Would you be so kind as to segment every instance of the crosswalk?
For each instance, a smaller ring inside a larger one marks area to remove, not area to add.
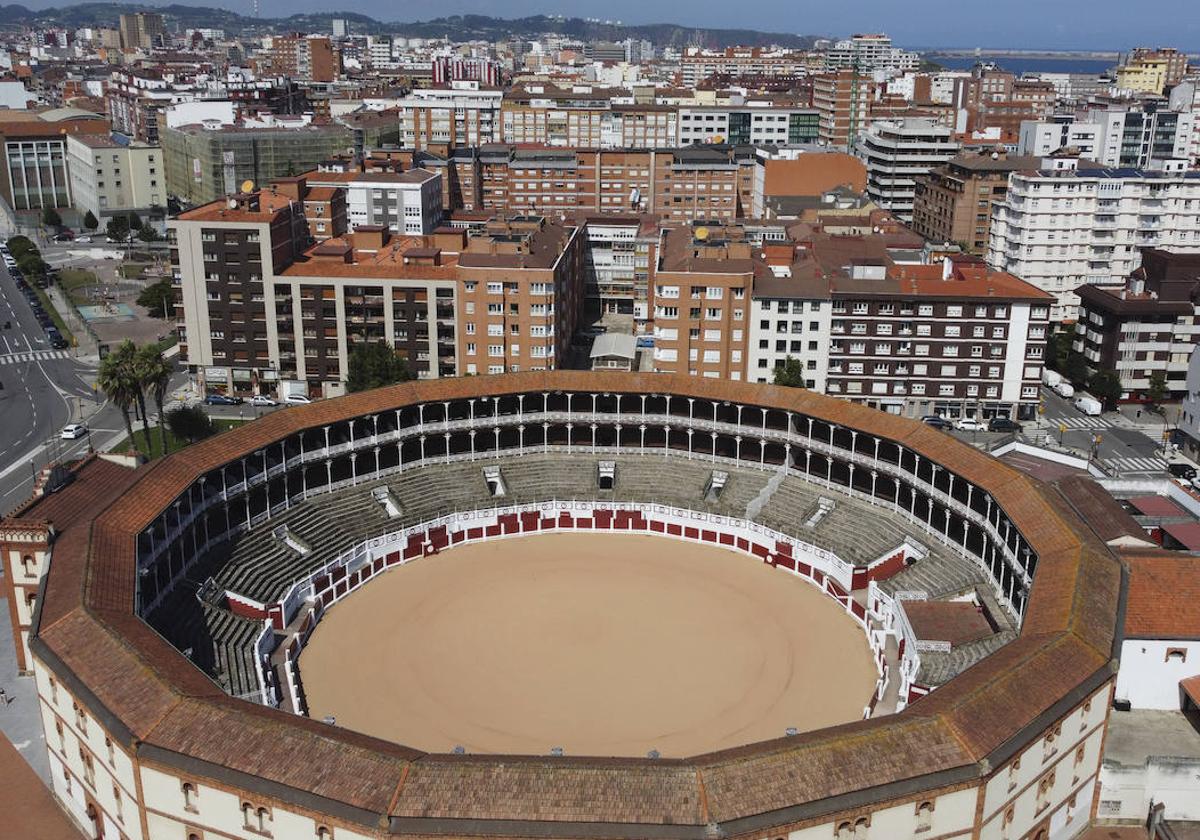
[[[1112,427],[1112,423],[1099,417],[1085,416],[1077,417],[1056,417],[1049,420],[1052,424],[1065,426],[1068,429],[1106,429]]]
[[[1166,472],[1168,465],[1164,459],[1153,457],[1131,457],[1127,458],[1120,458],[1104,459],[1101,463],[1112,471],[1120,474],[1135,473],[1159,473]]]
[[[19,352],[0,355],[0,365],[5,365],[43,361],[68,358],[70,354],[65,350],[40,350],[36,351]]]

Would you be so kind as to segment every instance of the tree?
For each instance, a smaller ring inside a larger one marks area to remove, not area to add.
[[[136,394],[140,389],[133,371],[132,361],[137,349],[131,341],[126,340],[104,358],[100,364],[97,377],[97,384],[122,413],[130,445],[135,446],[130,410],[138,398]]]
[[[159,430],[162,453],[167,454],[169,448],[166,436],[165,425],[164,404],[166,395],[174,369],[172,363],[167,360],[158,344],[147,344],[138,349],[139,369],[142,378],[141,383],[150,393],[156,405],[159,418]]]
[[[19,235],[11,237],[7,240],[6,245],[14,259],[19,260],[20,256],[31,251],[37,252],[38,250],[35,244],[27,237],[23,235]]]
[[[1060,330],[1053,333],[1050,337],[1047,348],[1047,363],[1049,367],[1060,372],[1064,371],[1067,360],[1072,350],[1073,334],[1066,331]]]
[[[789,355],[782,364],[775,367],[773,377],[774,384],[789,387],[805,387],[805,378],[803,366],[801,361]]]
[[[127,214],[127,224],[129,229],[133,231],[140,231],[144,225],[139,215],[135,212],[131,212]]]
[[[137,234],[137,238],[142,241],[148,243],[158,241],[161,239],[159,232],[149,225],[143,225]]]
[[[18,267],[25,276],[33,277],[43,277],[48,266],[37,251],[32,251],[24,254],[17,259]]]
[[[1087,363],[1086,357],[1079,353],[1072,352],[1068,354],[1065,365],[1063,367],[1062,372],[1070,381],[1076,385],[1081,385],[1088,380],[1089,369]]]
[[[396,354],[395,350],[383,341],[359,343],[349,355],[347,386],[349,392],[356,392],[386,386],[413,379],[406,360]]]
[[[124,216],[113,216],[108,222],[106,228],[106,232],[109,238],[118,241],[125,241],[129,235],[129,220]]]
[[[50,227],[57,228],[61,227],[63,223],[60,215],[56,209],[52,207],[47,207],[43,210],[42,217],[42,221],[45,226]]]
[[[1112,369],[1100,369],[1093,374],[1088,382],[1088,389],[1094,396],[1107,406],[1113,405],[1120,397],[1123,391],[1118,374]]]
[[[83,222],[85,228],[90,231],[95,231],[99,226],[99,222],[97,218],[91,210],[88,210],[85,215]]]
[[[136,400],[141,413],[143,434],[146,444],[146,451],[148,455],[152,450],[152,445],[149,426],[149,419],[146,405],[145,392],[146,384],[151,376],[151,367],[149,358],[139,349],[135,348],[130,362],[136,386]]]
[[[1166,375],[1164,371],[1156,371],[1151,374],[1146,392],[1146,396],[1149,401],[1157,411],[1158,405],[1166,399],[1169,393]]]
[[[178,407],[164,416],[166,425],[175,437],[186,440],[191,443],[212,435],[215,430],[211,420],[205,411],[199,406]]]
[[[167,318],[173,301],[174,291],[170,277],[162,279],[144,288],[138,296],[136,303],[147,310],[151,318]]]

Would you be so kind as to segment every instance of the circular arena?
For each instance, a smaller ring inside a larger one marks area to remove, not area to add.
[[[1121,564],[1058,492],[925,425],[800,390],[672,376],[552,372],[419,382],[286,409],[140,469],[131,486],[57,536],[31,640],[53,768],[69,781],[60,796],[80,798],[120,837],[266,836],[326,840],[386,836],[755,838],[1064,837],[1091,817],[1111,690],[1123,580]]]

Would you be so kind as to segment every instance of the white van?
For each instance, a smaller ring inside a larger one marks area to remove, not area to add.
[[[1086,394],[1083,394],[1074,400],[1074,407],[1084,414],[1090,416],[1099,416],[1102,412],[1102,405],[1100,401]]]
[[[1071,398],[1075,393],[1074,388],[1069,382],[1062,380],[1051,388],[1059,395],[1064,398]]]

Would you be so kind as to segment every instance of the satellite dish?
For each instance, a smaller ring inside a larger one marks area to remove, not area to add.
[[[237,199],[230,197],[232,198],[228,199],[227,205],[229,209],[236,209],[238,205]]]
[[[696,229],[694,235],[696,240],[702,241],[706,240],[709,235],[709,231],[707,227],[701,226]]]
[[[242,183],[241,188],[241,192],[246,193],[250,193],[254,191],[255,185],[254,180],[248,179]]]

